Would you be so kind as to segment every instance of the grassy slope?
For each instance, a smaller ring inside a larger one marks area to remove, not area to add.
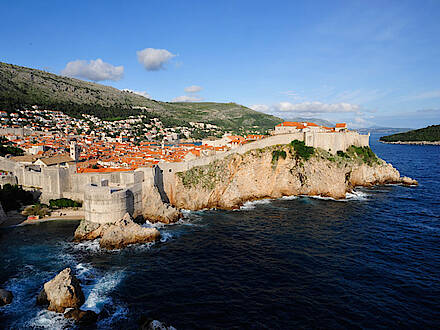
[[[73,116],[78,116],[82,113],[93,114],[103,119],[108,119],[118,117],[123,118],[140,112],[140,110],[132,109],[133,106],[146,107],[151,115],[183,122],[195,121],[216,124],[226,129],[236,129],[243,127],[250,129],[256,126],[260,129],[272,128],[283,120],[279,118],[258,112],[234,103],[172,103],[155,101],[133,93],[121,91],[115,88],[98,84],[61,76],[34,69],[12,65],[0,62],[0,107],[13,112],[14,107],[37,104],[43,106],[55,108]]]
[[[404,142],[419,141],[428,141],[432,142],[436,141],[440,141],[440,125],[434,125],[424,128],[410,131],[381,137],[380,140],[386,142],[396,142],[400,141]]]

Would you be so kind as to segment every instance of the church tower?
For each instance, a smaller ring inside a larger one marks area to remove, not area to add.
[[[77,141],[72,141],[70,145],[70,157],[76,162],[78,162],[80,157],[80,151],[81,153],[80,146],[75,142]]]

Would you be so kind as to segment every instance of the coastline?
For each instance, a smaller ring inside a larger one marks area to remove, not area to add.
[[[440,145],[440,141],[404,141],[388,142],[379,140],[379,142],[386,144],[400,144],[417,145]]]

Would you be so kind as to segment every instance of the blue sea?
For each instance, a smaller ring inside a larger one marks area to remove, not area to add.
[[[372,148],[380,157],[393,164],[401,173],[419,180],[419,187],[391,185],[357,189],[343,201],[308,197],[295,197],[247,203],[238,211],[211,210],[200,212],[188,212],[180,223],[172,225],[157,225],[163,239],[158,243],[132,246],[124,250],[109,252],[101,251],[97,242],[76,244],[71,242],[77,221],[61,221],[0,230],[0,286],[13,291],[14,303],[0,308],[0,329],[54,329],[75,328],[74,324],[57,314],[36,306],[35,299],[43,284],[66,267],[71,267],[83,283],[86,301],[83,307],[101,313],[96,327],[102,329],[137,329],[140,317],[146,316],[169,323],[179,329],[243,328],[247,329],[344,328],[440,328],[440,146],[381,145],[374,134],[371,138]]]

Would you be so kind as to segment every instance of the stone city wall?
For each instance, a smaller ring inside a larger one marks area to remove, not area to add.
[[[263,139],[251,142],[225,152],[184,162],[172,163],[162,163],[158,164],[160,171],[155,171],[156,182],[163,182],[162,187],[166,194],[170,193],[175,185],[175,173],[187,171],[194,167],[207,165],[214,161],[223,159],[232,154],[243,154],[251,150],[264,148],[269,146],[287,144],[294,140],[304,141],[307,146],[312,146],[316,148],[321,148],[334,154],[339,150],[345,151],[350,145],[363,146],[369,146],[369,135],[360,135],[358,132],[347,132],[332,133],[316,132],[301,132],[295,133],[274,135]]]
[[[122,218],[127,212],[133,215],[134,211],[133,194],[129,189],[104,186],[97,186],[93,184],[85,185],[84,202],[84,212],[85,220],[101,224],[110,222],[114,222]]]

